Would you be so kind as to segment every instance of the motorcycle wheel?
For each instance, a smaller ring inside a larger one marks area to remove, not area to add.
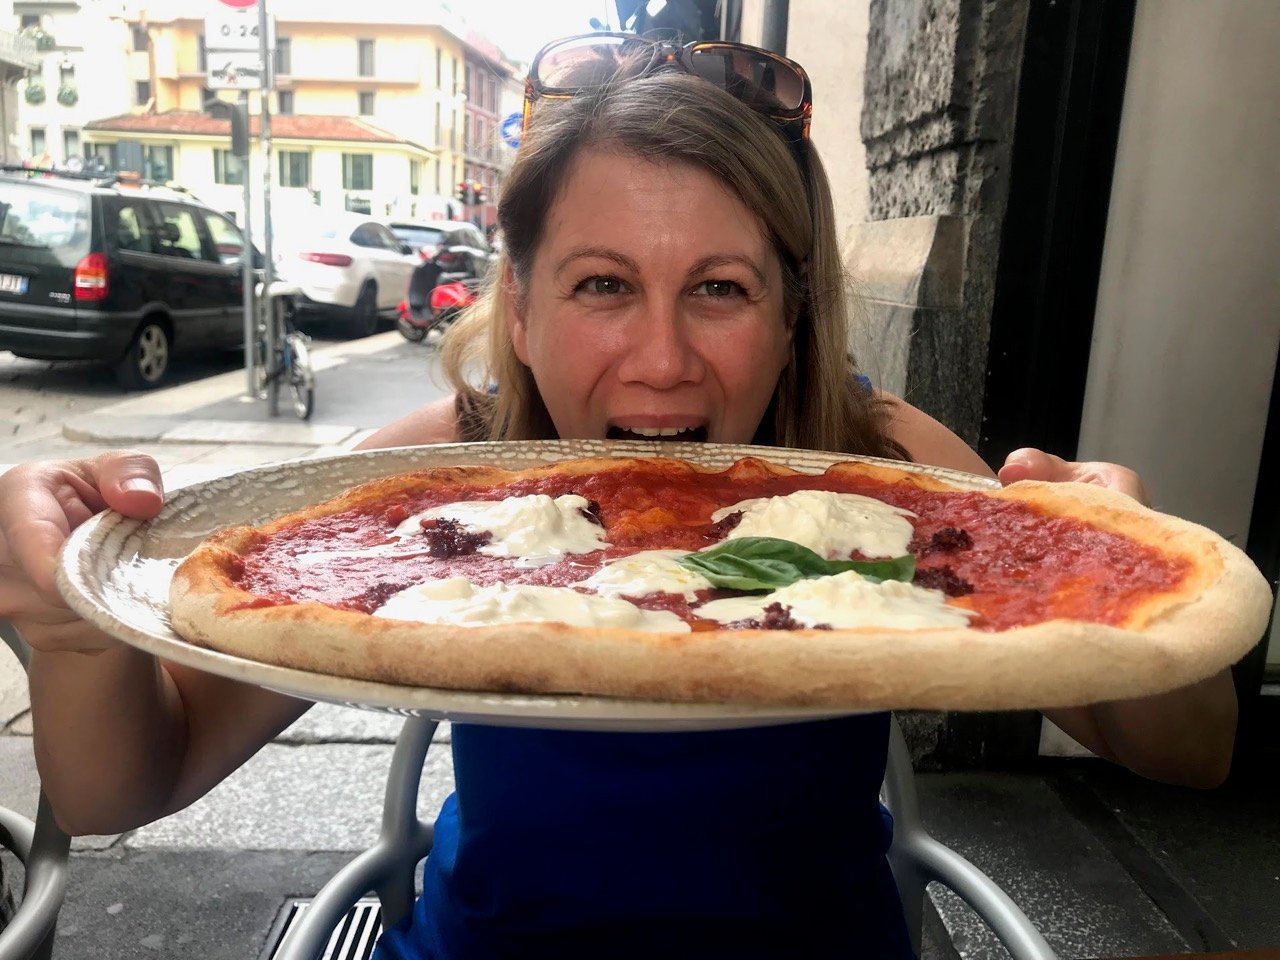
[[[410,323],[403,318],[398,318],[396,324],[398,332],[408,341],[412,343],[420,343],[426,336],[428,332],[428,328],[420,327]]]

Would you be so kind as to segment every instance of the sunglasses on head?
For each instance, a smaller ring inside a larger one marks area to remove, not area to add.
[[[622,33],[592,33],[557,40],[543,47],[533,59],[525,85],[522,128],[527,131],[534,102],[543,99],[564,99],[623,80],[645,76],[667,67],[675,67],[709,81],[775,122],[790,139],[808,139],[812,107],[812,89],[808,76],[799,64],[765,49],[732,42],[700,41],[684,45]]]

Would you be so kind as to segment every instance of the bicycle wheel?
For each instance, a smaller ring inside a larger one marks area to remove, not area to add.
[[[301,420],[308,420],[314,411],[314,387],[310,386],[301,377],[291,377],[290,385],[293,401],[293,409],[296,416]]]

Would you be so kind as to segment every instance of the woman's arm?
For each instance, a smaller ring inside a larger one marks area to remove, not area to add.
[[[1229,773],[1237,720],[1237,704],[1230,670],[1187,687],[1146,698],[1107,702],[1085,707],[1049,709],[1043,711],[1048,718],[1087,748],[1144,776],[1161,781],[1202,788],[1218,787]],[[994,477],[988,465],[958,437],[939,422],[897,397],[881,393],[890,408],[889,433],[919,462]],[[1036,450],[1020,450],[1010,455],[998,476],[1007,483],[1022,479],[1089,482],[1117,489],[1145,503],[1147,494],[1134,471],[1113,464],[1097,463],[1075,464]]]

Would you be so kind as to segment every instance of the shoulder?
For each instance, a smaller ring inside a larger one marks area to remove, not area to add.
[[[873,395],[883,402],[886,419],[886,429],[890,437],[902,445],[917,463],[950,468],[987,476],[994,476],[993,470],[963,440],[937,420],[895,395],[876,389]]]
[[[356,449],[363,449],[456,442],[458,438],[455,394],[451,394],[421,407],[402,418],[380,429],[362,441]]]

